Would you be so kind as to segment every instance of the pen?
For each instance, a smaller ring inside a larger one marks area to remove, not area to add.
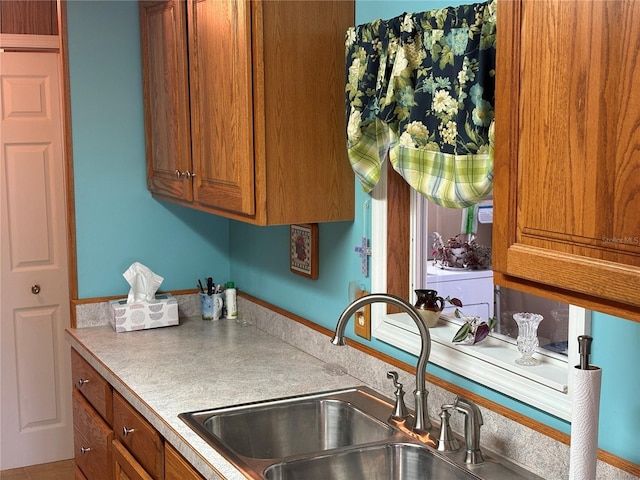
[[[208,295],[212,295],[213,293],[213,281],[212,277],[208,277],[207,280],[207,293]]]
[[[199,278],[198,280],[198,284],[200,291],[200,292],[204,294],[204,291],[202,283]]]

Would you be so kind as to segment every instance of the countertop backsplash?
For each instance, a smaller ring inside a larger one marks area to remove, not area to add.
[[[405,390],[412,391],[415,384],[415,376],[353,348],[337,348],[331,344],[327,336],[244,298],[238,297],[238,311],[256,327],[331,365],[337,371],[342,369],[365,384],[393,399],[394,389],[392,383],[385,377],[388,370],[398,370],[399,381],[405,385]],[[481,443],[483,447],[520,465],[534,473],[548,479],[566,479],[569,475],[570,450],[568,446],[532,429],[480,406],[484,422],[481,431]],[[76,318],[77,328],[93,327],[111,324],[108,302],[80,304],[76,306]],[[432,419],[437,419],[440,405],[453,402],[455,395],[448,391],[428,383],[429,397],[429,414]],[[180,318],[200,316],[199,297],[194,294],[176,295]],[[598,460],[597,477],[611,480],[631,480],[637,477]],[[453,415],[450,420],[452,429],[459,434],[463,432],[463,415]],[[407,395],[405,399],[409,408],[413,408],[413,395]],[[135,335],[135,332],[126,332],[122,335]]]
[[[92,327],[106,325],[110,325],[110,311],[108,302],[102,302],[98,303],[84,303],[76,305],[76,328]],[[179,318],[186,318],[196,316],[201,314],[199,296],[192,294],[186,294],[184,295],[174,295],[178,302]]]

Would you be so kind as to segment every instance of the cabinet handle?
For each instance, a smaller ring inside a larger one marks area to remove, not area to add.
[[[135,429],[131,428],[132,429],[127,429],[126,425],[122,430],[124,438],[130,434],[134,433]]]
[[[196,176],[196,173],[191,172],[187,170],[188,171],[180,172],[180,171],[176,169],[175,172],[176,177],[179,179],[183,177],[186,177],[186,179],[190,179]]]
[[[80,453],[84,455],[85,454],[90,452],[91,450],[91,448],[89,447],[81,447],[80,449]]]
[[[31,292],[35,295],[39,294],[41,290],[41,289],[40,285],[36,284],[33,284],[31,288]]]
[[[89,382],[91,380],[85,379],[80,378],[77,383],[79,389],[80,388],[85,384]]]

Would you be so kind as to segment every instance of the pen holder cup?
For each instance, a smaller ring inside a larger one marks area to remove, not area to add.
[[[222,317],[223,303],[222,294],[215,294],[209,295],[205,293],[199,293],[201,302],[201,306],[202,316],[203,320],[218,320]]]

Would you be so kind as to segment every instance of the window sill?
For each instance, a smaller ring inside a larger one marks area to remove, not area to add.
[[[459,327],[441,318],[437,326],[429,330],[432,338],[432,347],[429,361],[436,365],[563,419],[570,420],[571,414],[571,400],[568,394],[568,366],[566,362],[538,353],[535,356],[541,360],[541,365],[534,367],[521,367],[514,362],[520,355],[516,347],[491,336],[474,346],[454,344],[450,342]],[[421,342],[416,325],[404,312],[399,314],[383,315],[382,320],[378,321],[373,334],[376,338],[417,356],[420,352]]]

